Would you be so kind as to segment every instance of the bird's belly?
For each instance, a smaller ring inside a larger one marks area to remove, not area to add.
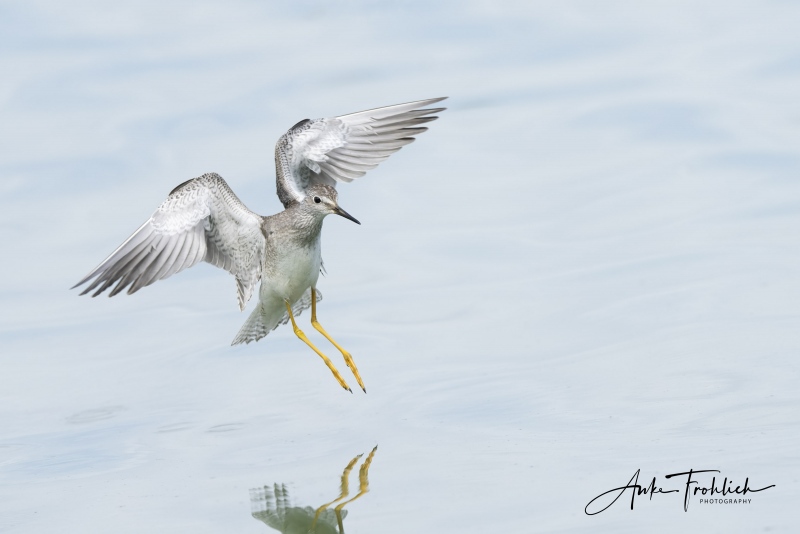
[[[320,273],[321,258],[318,247],[302,247],[283,252],[265,267],[266,280],[261,287],[262,294],[266,292],[262,297],[271,296],[277,296],[281,299],[293,303],[299,299],[309,287],[315,286]]]

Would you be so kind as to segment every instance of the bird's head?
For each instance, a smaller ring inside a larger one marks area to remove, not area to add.
[[[339,207],[337,200],[337,191],[332,187],[325,184],[316,184],[309,187],[306,191],[306,195],[303,201],[307,209],[311,210],[314,214],[319,214],[323,217],[329,214],[337,214],[360,225],[360,222],[344,210]]]

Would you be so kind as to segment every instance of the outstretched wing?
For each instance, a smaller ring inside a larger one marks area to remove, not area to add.
[[[349,182],[362,176],[404,146],[414,141],[414,137],[428,129],[419,125],[435,120],[436,114],[445,108],[423,108],[446,99],[442,97],[379,108],[331,118],[301,121],[279,139],[275,152],[278,197],[285,207],[304,198],[306,187],[316,183],[323,183],[333,186],[338,182]]]
[[[132,294],[141,288],[179,272],[204,260],[233,274],[237,282],[239,306],[243,310],[260,278],[266,238],[261,229],[263,218],[247,209],[221,177],[215,173],[209,173],[186,182],[175,188],[147,221],[106,259],[72,288],[77,287],[94,279],[82,292],[81,296],[96,289],[92,296],[97,296],[115,284],[108,296],[113,296],[129,286],[128,293]]]

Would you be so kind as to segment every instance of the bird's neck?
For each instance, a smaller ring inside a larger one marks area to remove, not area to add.
[[[318,239],[321,232],[324,215],[322,216],[317,212],[306,209],[302,204],[293,204],[282,213],[286,218],[287,225],[294,238],[305,242],[312,243]]]

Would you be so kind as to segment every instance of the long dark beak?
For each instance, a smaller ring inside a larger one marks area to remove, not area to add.
[[[335,213],[360,225],[361,224],[359,221],[344,210],[337,206],[335,209]]]

